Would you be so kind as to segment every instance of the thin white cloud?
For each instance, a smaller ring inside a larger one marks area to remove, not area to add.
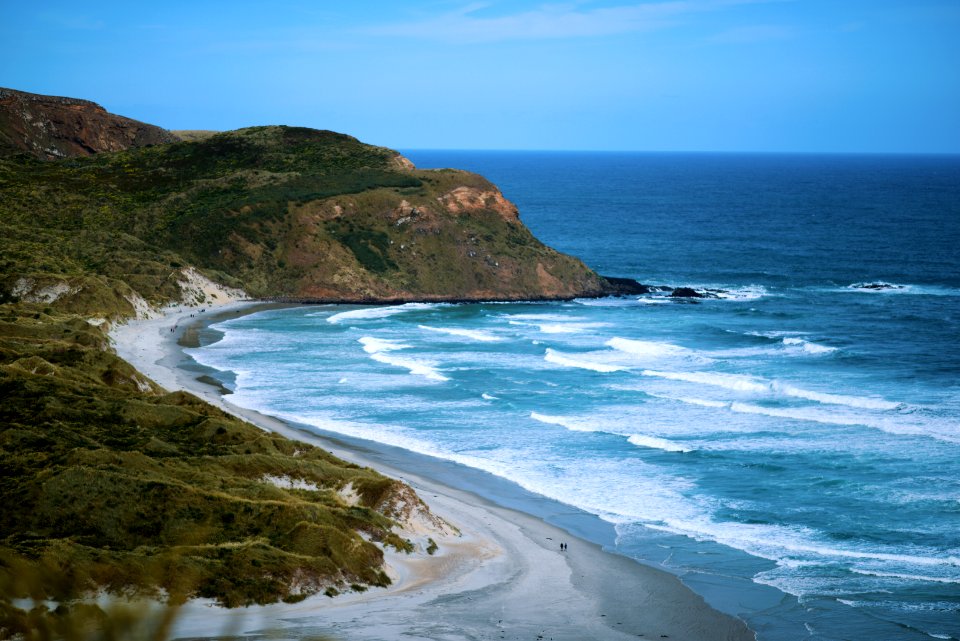
[[[499,16],[485,16],[480,13],[492,7],[487,4],[472,4],[451,12],[420,20],[375,26],[362,30],[372,35],[438,40],[462,43],[478,43],[498,41],[598,37],[657,30],[673,25],[680,17],[688,14],[716,10],[733,5],[750,4],[771,0],[668,0],[610,7],[582,8],[576,4],[555,4],[543,5],[531,10]]]

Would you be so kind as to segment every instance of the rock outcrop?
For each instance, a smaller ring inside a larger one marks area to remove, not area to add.
[[[80,99],[40,95],[0,87],[0,156],[24,152],[42,159],[51,159],[89,155],[101,152],[118,151],[136,147],[175,142],[180,140],[167,130],[108,112],[101,106],[93,102]]]

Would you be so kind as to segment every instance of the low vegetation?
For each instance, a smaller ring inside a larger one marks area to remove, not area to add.
[[[388,584],[383,568],[383,546],[409,551],[413,546],[394,532],[394,506],[410,499],[409,489],[372,471],[340,461],[320,449],[268,434],[183,392],[164,392],[113,353],[103,327],[154,306],[180,301],[182,271],[189,267],[226,286],[243,288],[253,296],[298,300],[493,299],[546,298],[597,293],[606,283],[578,261],[542,245],[518,221],[515,208],[483,177],[452,170],[418,171],[397,153],[330,132],[288,127],[258,127],[232,132],[189,132],[181,142],[51,161],[15,154],[0,158],[0,526],[0,638],[76,638],[62,631],[112,621],[97,605],[77,599],[99,593],[154,596],[172,603],[203,596],[228,606],[297,600],[314,593],[330,594]]]
[[[396,490],[397,483],[370,470],[346,463],[317,448],[264,432],[182,392],[164,393],[107,349],[105,334],[82,319],[31,305],[0,305],[0,461],[0,533],[0,581],[16,595],[68,600],[97,590],[208,597],[228,606],[296,599],[329,588],[390,583],[382,571],[382,550],[373,541],[407,551],[411,545],[391,531],[393,521],[377,510]],[[336,492],[350,484],[360,503],[349,505]],[[20,584],[26,576],[41,576],[41,584]]]
[[[515,211],[484,178],[461,171],[417,171],[395,152],[331,132],[289,127],[256,127],[183,142],[46,162],[21,155],[0,159],[0,205],[5,233],[0,240],[0,297],[14,298],[18,278],[105,277],[105,282],[85,282],[84,291],[107,297],[124,282],[148,300],[170,297],[170,275],[180,263],[192,265],[255,296],[306,300],[516,298],[538,298],[581,295],[601,290],[604,282],[578,261],[542,245],[516,220]]]

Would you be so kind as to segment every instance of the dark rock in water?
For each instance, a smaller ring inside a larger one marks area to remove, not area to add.
[[[707,295],[691,288],[687,287],[681,287],[674,289],[670,296],[674,298],[706,298]]]
[[[649,294],[657,291],[661,291],[661,288],[640,283],[634,279],[618,277],[603,277],[605,280],[605,289],[609,296],[624,296]]]
[[[717,299],[721,298],[720,294],[727,293],[726,290],[714,289],[706,289],[698,290],[688,287],[680,287],[672,290],[670,297],[674,298],[693,299]]]
[[[848,286],[853,289],[862,289],[878,291],[881,290],[895,290],[904,289],[904,286],[885,282],[872,282],[870,283],[856,283]]]

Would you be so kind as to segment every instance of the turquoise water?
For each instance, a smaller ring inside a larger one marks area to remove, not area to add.
[[[481,171],[520,206],[521,216],[541,239],[606,273],[654,283],[723,289],[722,298],[689,304],[662,295],[535,304],[409,305],[386,307],[322,306],[268,311],[217,324],[222,339],[190,353],[198,362],[221,371],[237,402],[331,433],[376,441],[490,472],[536,493],[579,508],[615,525],[617,551],[673,571],[718,606],[742,616],[765,639],[895,639],[960,638],[960,258],[960,159],[945,157],[757,156],[410,152],[418,166],[455,166]],[[889,285],[880,291],[855,286],[878,281]]]

